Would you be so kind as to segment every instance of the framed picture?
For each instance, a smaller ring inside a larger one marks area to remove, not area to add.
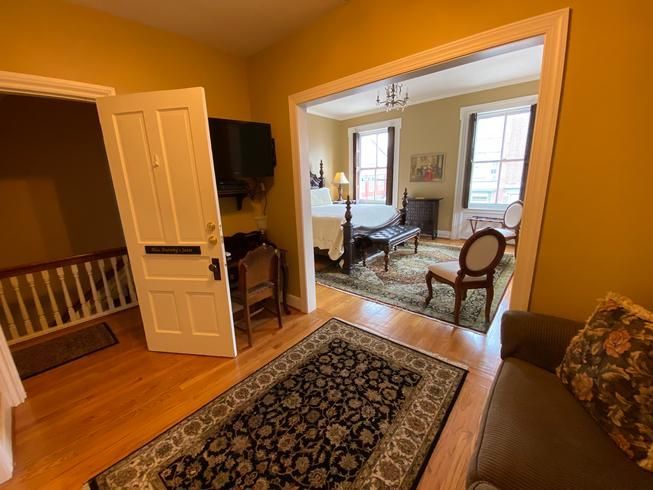
[[[445,158],[446,153],[442,152],[430,153],[411,155],[410,171],[410,182],[443,182]]]

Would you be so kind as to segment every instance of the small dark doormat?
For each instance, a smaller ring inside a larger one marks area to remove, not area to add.
[[[47,341],[14,351],[12,354],[21,379],[28,378],[118,343],[116,338],[107,323],[101,323],[68,334],[59,336]]]
[[[91,480],[83,488],[98,489],[139,488],[175,489],[222,489],[379,488],[408,489],[416,486],[463,383],[467,371],[431,356],[403,346],[336,319],[332,319],[301,342],[152,441]]]

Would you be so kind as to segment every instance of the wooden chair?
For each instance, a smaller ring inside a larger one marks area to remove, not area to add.
[[[429,304],[433,296],[432,279],[453,286],[455,292],[454,323],[459,324],[461,302],[465,300],[469,289],[486,289],[485,321],[489,322],[494,290],[493,285],[494,271],[503,256],[506,245],[506,240],[503,234],[492,228],[486,228],[473,234],[463,245],[458,261],[441,262],[430,266],[426,276],[426,280],[428,291],[425,306]]]
[[[520,199],[508,205],[504,213],[503,218],[494,218],[483,216],[473,216],[469,219],[472,233],[475,233],[479,224],[488,223],[496,223],[500,226],[491,226],[505,237],[506,241],[514,240],[515,248],[515,258],[516,256],[521,222],[523,211],[523,203]]]
[[[242,311],[248,336],[249,345],[253,346],[251,317],[263,310],[263,308],[253,311],[253,306],[267,299],[273,299],[277,316],[279,328],[282,328],[281,306],[279,290],[280,266],[279,251],[271,246],[264,244],[246,254],[239,262],[239,270],[238,287],[236,291],[232,293],[232,302],[234,314]]]
[[[515,258],[517,254],[517,247],[519,238],[519,234],[523,210],[523,203],[521,200],[517,200],[508,205],[504,213],[502,225],[501,227],[493,228],[503,235],[506,241],[514,240],[515,250]]]

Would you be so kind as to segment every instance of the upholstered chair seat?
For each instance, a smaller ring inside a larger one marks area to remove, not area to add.
[[[459,260],[443,262],[429,266],[426,276],[426,282],[428,290],[425,306],[429,304],[433,296],[433,279],[453,287],[455,292],[454,323],[458,325],[460,316],[461,302],[466,299],[468,289],[486,289],[485,319],[488,323],[494,291],[493,285],[494,271],[503,256],[506,245],[506,237],[496,229],[486,228],[475,233],[467,239],[460,252]]]
[[[455,282],[460,266],[458,261],[450,261],[448,262],[443,262],[432,265],[428,267],[428,270],[439,277],[445,278],[452,282]],[[485,275],[478,277],[476,277],[465,275],[463,279],[464,282],[485,281],[486,277]]]

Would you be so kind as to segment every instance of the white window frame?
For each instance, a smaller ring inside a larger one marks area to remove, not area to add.
[[[368,124],[360,125],[348,128],[347,132],[348,142],[348,178],[352,178],[352,186],[353,184],[353,171],[354,167],[353,148],[353,134],[357,132],[362,133],[391,127],[395,127],[394,155],[392,193],[392,200],[391,205],[397,207],[398,199],[398,192],[400,141],[400,137],[402,118],[380,121]],[[371,202],[369,203],[381,204],[380,202]]]
[[[463,209],[462,200],[469,133],[469,120],[472,113],[499,111],[537,104],[538,95],[531,95],[465,107],[460,108],[460,128],[458,161],[452,220],[452,239],[464,239],[471,235],[471,230],[468,220],[473,215],[502,218],[507,205],[471,206]]]

